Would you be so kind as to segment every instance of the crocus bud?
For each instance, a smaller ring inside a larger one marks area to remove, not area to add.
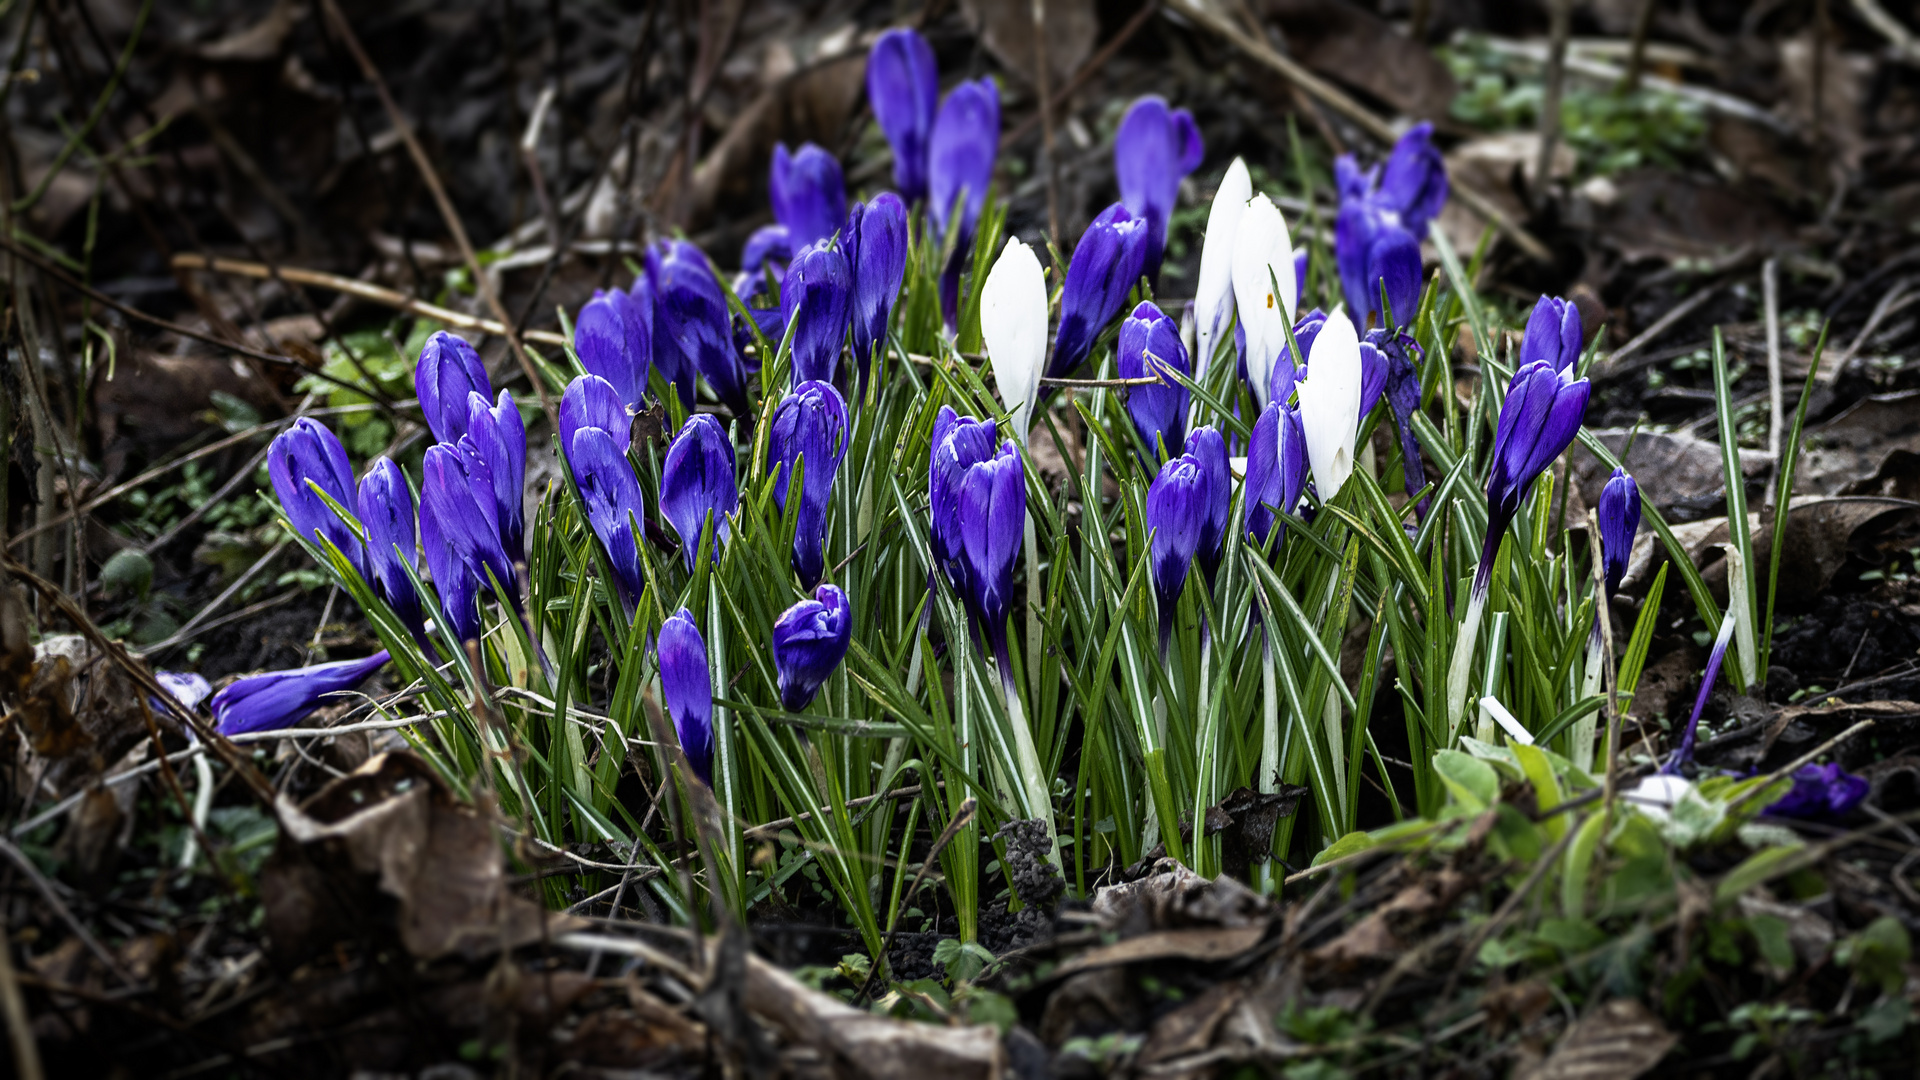
[[[469,444],[486,463],[493,496],[502,549],[513,563],[525,558],[523,503],[524,499],[526,438],[523,421],[509,391],[501,390],[496,404],[491,404],[477,392],[470,395],[468,430],[460,442],[463,449]]]
[[[1642,513],[1642,506],[1637,483],[1624,469],[1616,467],[1598,499],[1597,515],[1600,531],[1601,550],[1607,593],[1610,598],[1618,590],[1626,572]]]
[[[751,294],[756,294],[764,285],[764,274],[770,270],[776,283],[783,279],[794,250],[789,231],[785,225],[775,223],[755,229],[743,246],[741,260],[741,273],[748,279],[744,290],[735,290],[743,301]]]
[[[1282,515],[1294,513],[1303,492],[1308,468],[1308,456],[1304,432],[1298,412],[1276,398],[1263,410],[1252,431],[1246,468],[1245,511],[1249,534],[1255,544],[1265,545]]]
[[[366,547],[369,585],[410,630],[417,641],[430,650],[417,593],[407,570],[416,565],[415,506],[412,492],[400,467],[384,455],[375,461],[358,485],[355,513],[367,534]]]
[[[676,374],[675,381],[696,371],[705,378],[717,397],[739,416],[750,413],[745,384],[746,377],[731,337],[730,315],[723,295],[702,252],[688,241],[667,241],[664,253],[657,260],[656,326],[663,326],[684,360]],[[682,391],[683,402],[691,402],[691,384]]]
[[[1668,775],[1680,775],[1683,766],[1691,765],[1699,721],[1706,705],[1709,701],[1737,625],[1736,614],[1729,610],[1724,616],[1709,656],[1705,672],[1692,713],[1675,750],[1662,765],[1659,772]]]
[[[457,447],[439,443],[426,451],[423,467],[422,504],[436,519],[440,539],[450,546],[458,559],[468,567],[480,587],[492,591],[496,580],[511,602],[518,604],[518,584],[514,564],[502,543],[497,501],[490,465],[468,439]]]
[[[1298,380],[1305,372],[1305,357],[1298,360],[1292,356],[1290,347],[1283,344],[1273,363],[1268,382],[1267,401],[1286,403],[1291,398]],[[1293,339],[1305,356],[1310,356],[1313,345],[1327,318],[1324,312],[1316,307],[1303,315],[1293,328]]]
[[[1062,377],[1077,368],[1086,358],[1100,332],[1122,311],[1128,292],[1138,279],[1148,234],[1147,221],[1132,216],[1122,204],[1113,203],[1090,223],[1074,252],[1066,276],[1060,302],[1060,320],[1053,357],[1047,368],[1049,376]]]
[[[1284,345],[1287,325],[1293,320],[1298,286],[1294,278],[1293,251],[1286,225],[1279,211],[1264,194],[1254,196],[1239,221],[1235,242],[1231,274],[1239,319],[1246,332],[1247,371],[1260,406],[1265,407],[1272,366]]]
[[[363,659],[322,664],[296,670],[270,672],[243,678],[227,685],[212,697],[211,707],[219,733],[228,737],[249,732],[279,730],[292,726],[313,711],[326,696],[353,688],[389,660],[389,653],[383,650]]]
[[[1008,651],[1006,621],[1011,609],[1013,594],[1012,573],[1022,548],[1026,509],[1024,469],[1018,447],[1010,440],[1003,443],[994,458],[968,466],[959,480],[958,520],[947,525],[960,539],[957,563],[962,572],[961,591],[982,632],[993,647],[1004,684],[1012,690],[1012,672]]]
[[[1487,485],[1489,524],[1480,573],[1488,575],[1501,538],[1536,477],[1562,453],[1576,436],[1583,421],[1590,392],[1589,380],[1574,377],[1571,369],[1557,372],[1548,361],[1534,361],[1519,368],[1510,382],[1496,428],[1492,466]]]
[[[1125,380],[1159,375],[1166,385],[1138,385],[1127,389],[1127,408],[1141,440],[1150,454],[1169,459],[1183,452],[1190,395],[1186,387],[1175,380],[1171,373],[1188,376],[1188,356],[1175,323],[1150,301],[1142,301],[1121,325],[1118,343],[1118,375]]]
[[[1380,201],[1398,213],[1402,226],[1415,237],[1426,235],[1428,222],[1439,214],[1448,197],[1449,183],[1442,154],[1431,142],[1432,123],[1423,122],[1412,127],[1398,140],[1385,165],[1378,192]]]
[[[1378,403],[1385,389],[1388,377],[1389,364],[1385,356],[1372,341],[1363,339],[1357,343],[1361,374],[1360,396],[1356,424],[1363,423]]]
[[[268,465],[271,482],[292,527],[302,538],[311,541],[317,535],[337,548],[357,568],[363,567],[363,551],[359,536],[314,490],[316,486],[343,509],[351,511],[355,505],[355,481],[345,449],[331,430],[314,419],[302,417],[274,438],[268,452]]]
[[[471,344],[445,331],[437,331],[430,336],[422,347],[416,364],[415,385],[420,408],[437,442],[454,442],[465,433],[468,393],[479,392],[491,399],[492,389],[484,365]]]
[[[1313,340],[1305,380],[1297,384],[1298,406],[1314,480],[1320,499],[1331,502],[1353,470],[1362,377],[1358,337],[1345,312],[1336,309]]]
[[[943,405],[935,419],[931,441],[929,472],[930,542],[936,566],[948,574],[959,588],[963,573],[954,567],[961,554],[960,528],[960,485],[968,468],[994,458],[997,439],[996,422],[990,418],[984,420],[959,415],[949,406]]]
[[[477,640],[482,633],[479,605],[480,582],[473,567],[455,548],[450,538],[457,527],[441,521],[443,506],[423,496],[419,510],[420,541],[440,606],[439,622],[459,641]]]
[[[982,337],[993,367],[997,388],[1003,405],[1011,411],[1012,434],[1024,444],[1037,398],[1046,349],[1048,294],[1041,268],[1031,249],[1017,238],[1010,238],[982,285],[980,313]]]
[[[1203,465],[1189,453],[1168,460],[1150,484],[1145,509],[1145,523],[1151,534],[1151,566],[1158,607],[1159,645],[1162,657],[1166,655],[1178,602],[1195,556],[1200,547],[1212,496],[1212,481]]]
[[[1531,313],[1524,332],[1518,359],[1523,364],[1541,360],[1551,364],[1556,372],[1567,371],[1575,366],[1582,350],[1583,332],[1582,319],[1576,304],[1568,300],[1542,295]]]
[[[921,35],[911,28],[895,28],[880,35],[869,52],[866,81],[870,105],[881,129],[893,150],[895,182],[902,198],[910,203],[926,196],[928,184],[928,146],[938,102],[938,70],[933,51]]]
[[[790,153],[784,143],[776,145],[771,168],[770,193],[775,218],[787,228],[793,247],[802,248],[830,239],[846,219],[846,198],[841,166],[831,153],[810,142],[803,145],[797,153]]]
[[[852,354],[859,373],[859,399],[864,399],[871,359],[877,349],[884,348],[890,316],[904,279],[909,248],[907,208],[899,196],[885,191],[866,204],[854,203],[842,240],[853,273],[852,325]]]
[[[706,645],[690,611],[684,607],[663,622],[657,640],[657,656],[663,695],[681,747],[694,771],[702,782],[711,785],[714,744],[712,687]]]
[[[596,427],[581,427],[573,433],[568,449],[569,464],[591,528],[606,553],[626,613],[631,616],[645,583],[635,535],[644,513],[643,494],[624,451],[606,430]]]
[[[594,298],[582,307],[575,318],[574,347],[583,368],[614,386],[626,406],[638,411],[646,394],[651,365],[653,329],[651,308],[636,304],[627,293],[617,289],[611,292],[596,292]]]
[[[1824,765],[1807,764],[1792,773],[1792,786],[1788,793],[1765,808],[1764,814],[1805,819],[1836,818],[1844,816],[1865,799],[1871,786],[1867,779],[1845,772],[1837,762]]]
[[[827,511],[834,479],[847,451],[848,412],[840,393],[829,383],[818,380],[800,383],[780,404],[773,417],[768,446],[768,460],[775,474],[775,501],[784,514],[789,500],[789,481],[795,460],[804,460],[792,564],[802,583],[809,587],[819,582],[824,570],[823,548],[827,524]]]
[[[1234,312],[1233,256],[1240,221],[1252,196],[1250,177],[1244,161],[1236,157],[1223,176],[1211,206],[1202,249],[1194,307],[1196,319],[1196,347],[1194,367],[1196,381],[1203,377]]]
[[[845,656],[851,639],[851,609],[844,591],[833,584],[822,584],[815,590],[812,599],[800,601],[782,613],[773,626],[772,647],[782,704],[789,712],[802,712]]]
[[[960,84],[949,92],[936,117],[929,143],[929,212],[938,238],[955,233],[955,247],[941,275],[940,294],[944,320],[954,330],[958,315],[958,286],[962,268],[972,257],[974,226],[983,208],[992,177],[999,143],[1000,111],[997,89],[990,77]]]
[[[713,556],[717,562],[718,550],[730,535],[729,516],[737,510],[739,501],[733,445],[716,417],[702,413],[689,418],[669,448],[661,469],[660,511],[680,536],[684,560],[689,571],[693,569],[702,531],[710,515],[713,522]]]
[[[1188,110],[1171,110],[1164,99],[1150,94],[1135,101],[1123,118],[1114,138],[1115,173],[1122,199],[1129,212],[1149,223],[1141,271],[1151,280],[1157,281],[1169,222],[1182,180],[1200,165],[1205,149],[1197,126]]]
[[[637,276],[629,292],[629,298],[635,310],[643,309],[651,313],[652,339],[651,357],[653,368],[663,382],[673,387],[684,409],[690,412],[693,407],[697,369],[684,353],[662,308],[660,283],[663,266],[663,253],[667,246],[665,242],[648,247],[645,253],[642,272]]]
[[[802,248],[791,262],[782,287],[782,319],[792,325],[791,370],[794,385],[809,381],[832,381],[847,336],[853,280],[845,256],[838,248],[822,243]]]
[[[1232,481],[1225,441],[1217,429],[1208,425],[1194,428],[1187,441],[1187,455],[1200,465],[1210,483],[1197,553],[1211,589],[1230,522]]]
[[[1381,292],[1385,291],[1393,325],[1397,329],[1403,329],[1411,323],[1419,303],[1421,263],[1419,242],[1403,228],[1392,226],[1380,229],[1366,255],[1367,268],[1365,297],[1348,296],[1349,306],[1357,317],[1363,310],[1369,315],[1381,313],[1380,325],[1384,328],[1386,317],[1381,308]]]
[[[557,424],[562,450],[570,455],[573,436],[582,427],[596,427],[607,432],[620,452],[624,454],[630,445],[630,422],[617,389],[605,380],[591,374],[574,378],[563,394],[558,411]]]

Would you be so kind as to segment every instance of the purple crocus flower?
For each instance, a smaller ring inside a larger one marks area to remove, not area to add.
[[[1116,203],[1105,209],[1090,223],[1072,257],[1061,294],[1059,326],[1047,372],[1049,377],[1063,377],[1084,362],[1100,332],[1122,311],[1128,293],[1138,279],[1149,233],[1146,220],[1133,217],[1124,205]]]
[[[1565,299],[1543,295],[1539,298],[1526,324],[1518,360],[1522,363],[1545,361],[1553,365],[1556,371],[1565,371],[1575,366],[1582,351],[1583,333],[1582,319],[1576,304]]]
[[[1658,771],[1664,775],[1680,775],[1682,766],[1692,764],[1698,724],[1711,695],[1736,627],[1736,619],[1733,611],[1725,614],[1710,653],[1702,683],[1698,692],[1693,710],[1676,749]]]
[[[824,571],[823,548],[826,530],[828,505],[834,480],[847,452],[848,411],[840,393],[828,382],[807,380],[785,397],[774,413],[768,444],[768,461],[776,476],[775,499],[783,514],[789,502],[789,481],[795,461],[805,460],[791,563],[805,587],[818,583]]]
[[[476,454],[485,462],[494,500],[495,515],[499,528],[501,545],[510,562],[520,563],[525,558],[524,500],[526,437],[522,419],[509,390],[502,390],[493,405],[477,392],[470,395],[468,401],[469,416],[467,433],[459,442],[462,452]]]
[[[737,510],[739,502],[733,445],[717,417],[702,413],[689,418],[669,448],[661,469],[660,510],[681,538],[683,558],[689,571],[693,569],[702,532],[710,516],[713,522],[712,558],[717,561],[719,550],[730,536],[729,516]]]
[[[949,575],[959,589],[963,571],[956,565],[961,556],[960,519],[960,491],[962,479],[971,466],[992,460],[995,454],[997,433],[995,420],[958,415],[951,407],[943,405],[936,417],[932,433],[929,468],[930,542],[935,565]]]
[[[956,566],[961,573],[956,583],[976,623],[994,651],[1004,686],[1013,691],[1006,621],[1011,610],[1013,595],[1013,570],[1022,548],[1026,509],[1024,467],[1016,444],[1008,439],[992,458],[967,466],[958,481],[957,520],[945,523],[950,535],[959,537]]]
[[[443,507],[423,497],[419,509],[420,541],[440,604],[440,623],[459,641],[477,640],[483,632],[479,609],[479,595],[481,584],[474,567],[460,555],[450,539],[458,526],[442,523],[441,516]]]
[[[872,110],[893,151],[895,182],[902,198],[910,203],[927,195],[929,143],[938,103],[938,70],[933,51],[921,35],[911,28],[896,28],[883,33],[871,46],[865,81]]]
[[[415,639],[432,654],[431,644],[425,634],[424,619],[409,571],[416,565],[415,504],[411,490],[400,467],[384,455],[376,460],[359,482],[355,513],[367,533],[366,556],[370,586],[410,630]]]
[[[1136,100],[1123,117],[1114,139],[1115,172],[1124,205],[1131,214],[1146,221],[1148,225],[1141,270],[1151,281],[1158,282],[1168,226],[1182,180],[1200,165],[1205,151],[1198,128],[1188,110],[1172,110],[1159,96],[1149,95]]]
[[[467,394],[477,392],[492,398],[492,388],[484,365],[473,347],[464,340],[445,331],[436,331],[422,346],[416,365],[415,384],[420,407],[437,442],[454,442],[465,433]]]
[[[803,600],[788,608],[775,622],[772,635],[772,649],[783,707],[790,712],[802,712],[845,656],[850,645],[852,613],[845,592],[833,584],[822,584],[815,590],[812,599]]]
[[[1618,590],[1626,572],[1642,514],[1642,505],[1637,483],[1623,468],[1616,467],[1601,493],[1597,508],[1604,575],[1609,599]]]
[[[493,479],[488,461],[472,448],[471,440],[457,447],[439,444],[427,450],[423,463],[422,505],[436,520],[440,538],[469,569],[480,587],[492,592],[496,580],[516,609],[519,603],[518,582],[514,563],[503,546]]]
[[[1141,440],[1152,459],[1176,457],[1183,452],[1190,395],[1186,387],[1175,380],[1171,373],[1189,375],[1189,358],[1176,323],[1151,301],[1142,301],[1121,325],[1118,341],[1118,375],[1124,379],[1144,378],[1158,373],[1166,385],[1140,385],[1127,389],[1127,408]]]
[[[651,325],[651,359],[653,369],[664,383],[674,388],[684,410],[692,411],[697,370],[684,353],[660,305],[663,243],[649,247],[644,257],[642,272],[637,275],[629,291],[630,310],[649,312],[646,322]]]
[[[1294,513],[1305,487],[1309,464],[1305,435],[1297,410],[1276,398],[1262,411],[1253,428],[1246,467],[1245,512],[1249,535],[1255,544],[1266,545],[1276,525],[1285,528],[1280,515]]]
[[[909,247],[907,209],[900,196],[885,191],[866,204],[854,203],[842,239],[853,276],[852,320],[852,355],[859,374],[856,404],[864,399],[871,361],[875,351],[884,348],[890,316],[904,279]]]
[[[712,685],[706,645],[689,609],[682,608],[663,623],[657,639],[657,655],[662,689],[667,710],[673,721],[681,747],[694,771],[701,781],[711,786],[714,745]]]
[[[612,438],[618,450],[624,454],[630,445],[630,422],[617,389],[605,380],[591,375],[576,377],[563,394],[557,415],[557,425],[563,452],[570,454],[573,435],[582,427],[595,427],[606,431]]]
[[[1361,369],[1361,387],[1359,409],[1356,423],[1363,423],[1378,403],[1385,390],[1389,372],[1389,363],[1386,357],[1372,341],[1363,339],[1358,344]]]
[[[1586,378],[1574,378],[1571,370],[1557,372],[1549,362],[1535,361],[1520,368],[1513,376],[1499,416],[1493,450],[1493,464],[1486,490],[1489,523],[1485,544],[1473,587],[1476,595],[1486,592],[1500,541],[1535,479],[1571,444],[1583,422],[1592,384]]]
[[[316,535],[336,548],[364,575],[364,555],[359,536],[321,497],[315,488],[349,512],[356,506],[354,477],[345,449],[331,430],[311,418],[302,417],[274,438],[267,455],[270,480],[292,527],[303,539],[311,541]]]
[[[1292,395],[1297,382],[1305,375],[1305,356],[1297,360],[1291,354],[1289,347],[1282,344],[1269,375],[1268,401],[1285,403]],[[1294,340],[1306,356],[1311,356],[1313,344],[1327,320],[1326,313],[1316,307],[1302,315],[1293,327]],[[1239,346],[1244,339],[1237,336],[1235,345]]]
[[[777,223],[760,227],[753,232],[743,246],[741,258],[741,273],[748,279],[744,289],[735,290],[743,301],[763,288],[765,273],[771,272],[776,283],[783,279],[794,249],[789,231],[785,225]]]
[[[1214,581],[1231,519],[1232,480],[1225,441],[1218,430],[1210,426],[1199,426],[1192,431],[1187,440],[1186,454],[1198,463],[1206,474],[1209,483],[1208,500],[1204,505],[1205,515],[1201,522],[1200,541],[1197,553],[1210,590]]]
[[[586,512],[588,524],[602,544],[627,614],[631,616],[645,585],[635,533],[637,524],[644,520],[644,498],[626,453],[629,435],[624,412],[612,415],[618,404],[613,387],[590,374],[575,379],[563,396],[559,417],[560,435],[572,476]],[[612,430],[591,421],[594,413],[614,425]]]
[[[1766,807],[1764,814],[1805,819],[1836,818],[1846,815],[1866,797],[1871,785],[1865,778],[1845,772],[1836,762],[1825,765],[1809,764],[1796,769],[1792,775],[1793,784],[1788,793]]]
[[[1368,315],[1379,311],[1379,275],[1373,269],[1376,259],[1387,260],[1383,246],[1417,245],[1430,220],[1440,212],[1449,191],[1443,159],[1431,142],[1431,124],[1423,123],[1409,130],[1397,143],[1382,171],[1380,166],[1361,172],[1351,155],[1340,155],[1334,166],[1341,207],[1335,222],[1336,263],[1355,325],[1363,328]],[[1390,290],[1396,321],[1411,318],[1411,311],[1404,313]]]
[[[219,733],[228,737],[249,732],[279,730],[293,725],[311,713],[327,695],[351,689],[389,661],[389,653],[383,650],[363,659],[321,664],[301,669],[263,673],[233,681],[213,696],[211,707]]]
[[[1145,510],[1145,523],[1151,534],[1150,546],[1151,570],[1157,599],[1160,653],[1164,659],[1169,645],[1179,598],[1184,588],[1193,561],[1199,549],[1212,495],[1212,481],[1202,464],[1190,453],[1167,460],[1149,486]]]
[[[830,239],[846,220],[846,197],[841,166],[831,153],[810,142],[791,154],[784,143],[776,145],[771,168],[770,193],[775,218],[787,228],[793,248],[799,249]]]
[[[702,251],[685,240],[668,241],[653,262],[656,292],[655,327],[664,329],[682,358],[673,379],[689,378],[688,384],[680,389],[683,403],[690,407],[692,398],[691,375],[694,371],[705,378],[717,397],[739,416],[751,412],[746,391],[746,376],[732,339],[729,312],[722,292]],[[660,350],[656,348],[655,363],[661,363]]]
[[[838,248],[822,243],[802,248],[791,262],[782,287],[782,321],[792,326],[791,371],[793,385],[811,381],[832,381],[847,337],[853,280],[846,258]]]
[[[196,673],[185,673],[160,670],[154,672],[155,679],[173,700],[184,710],[191,713],[212,694],[212,687],[204,677]],[[152,699],[155,712],[165,711],[165,706],[156,699]]]
[[[950,329],[958,318],[958,287],[961,270],[971,255],[973,232],[992,179],[999,141],[1000,111],[997,87],[989,77],[960,84],[949,92],[936,117],[929,141],[929,213],[939,237],[957,228],[956,246],[942,275],[940,288],[943,314]]]
[[[611,292],[596,291],[593,298],[580,309],[575,319],[574,347],[583,369],[615,386],[626,406],[638,412],[646,395],[652,360],[653,328],[651,307],[636,304],[627,292],[616,289]]]

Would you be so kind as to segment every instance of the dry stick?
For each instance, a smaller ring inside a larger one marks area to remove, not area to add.
[[[1768,384],[1770,406],[1768,448],[1774,466],[1768,485],[1765,505],[1776,506],[1778,495],[1779,465],[1781,458],[1783,423],[1783,395],[1778,297],[1778,259],[1770,256],[1763,265],[1762,277],[1766,332]]]
[[[40,893],[58,919],[67,925],[88,951],[109,971],[124,984],[131,988],[139,985],[122,967],[58,896],[52,885],[25,854],[9,841],[0,838],[0,852],[20,869]],[[0,948],[7,944],[0,941]]]
[[[548,190],[538,159],[539,140],[541,131],[556,94],[556,84],[549,83],[541,90],[519,145],[520,154],[530,178],[531,185],[549,234],[549,241],[555,251],[561,250],[563,243],[560,217]],[[564,150],[564,137],[560,143]]]
[[[489,278],[484,273],[465,230],[418,138],[403,112],[399,109],[378,69],[367,54],[335,0],[320,0],[325,13],[367,79],[375,88],[395,129],[403,140],[462,255],[478,289],[539,399],[543,410],[551,420],[557,414],[544,381],[534,366],[518,334],[512,330],[510,321]]]
[[[1889,41],[1896,56],[1910,64],[1920,65],[1920,43],[1911,32],[1874,0],[1851,0],[1852,6],[1864,21]]]
[[[1391,145],[1397,136],[1390,126],[1345,93],[1257,39],[1252,38],[1219,11],[1211,0],[1169,0],[1170,8],[1229,41],[1255,61],[1267,67],[1348,118],[1377,139]],[[1479,190],[1456,181],[1451,191],[1472,211],[1495,226],[1531,258],[1543,262],[1551,262],[1551,251],[1525,228],[1514,221]]]
[[[1531,201],[1537,209],[1545,205],[1552,181],[1551,170],[1553,152],[1559,136],[1561,102],[1564,85],[1566,55],[1571,27],[1571,0],[1549,0],[1550,16],[1549,51],[1544,78],[1544,95],[1539,118],[1539,149]]]
[[[1908,294],[1908,288],[1912,280],[1903,278],[1880,299],[1866,323],[1846,350],[1833,360],[1830,366],[1823,363],[1823,368],[1817,380],[1821,386],[1830,385],[1839,375],[1885,319],[1896,311],[1909,305],[1919,294]]]
[[[1031,0],[1030,12],[1034,38],[1035,80],[1043,132],[1043,143],[1047,160],[1046,189],[1047,193],[1049,237],[1055,251],[1061,250],[1061,239],[1058,202],[1058,167],[1052,114],[1053,102],[1049,92],[1050,77],[1045,26],[1045,0]]]
[[[1604,370],[1598,373],[1597,378],[1611,378],[1632,369],[1626,365],[1626,359],[1649,345],[1682,319],[1696,311],[1719,292],[1720,286],[1716,284],[1680,302],[1660,317],[1652,324],[1608,357]]]
[[[1628,67],[1617,88],[1617,92],[1627,93],[1638,89],[1645,66],[1646,47],[1656,0],[1641,0],[1633,28]]]
[[[1032,131],[1035,126],[1041,123],[1043,114],[1058,110],[1061,104],[1070,99],[1157,13],[1159,0],[1148,0],[1117,33],[1077,70],[1067,84],[1051,97],[1050,106],[1022,121],[1000,139],[1000,148],[1003,153]]]
[[[24,1080],[43,1080],[44,1076],[33,1031],[31,1027],[11,956],[10,934],[5,929],[4,908],[0,906],[0,1011],[4,1011],[9,1040],[12,1045],[16,1076]]]

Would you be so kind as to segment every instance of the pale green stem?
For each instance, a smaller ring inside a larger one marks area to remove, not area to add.
[[[1040,629],[1041,594],[1038,549],[1034,519],[1030,508],[1024,518],[1024,543],[1026,562],[1026,668],[1031,691],[1037,701],[1041,700],[1042,673],[1041,668],[1042,635]]]
[[[1323,710],[1323,724],[1329,750],[1329,761],[1335,780],[1336,804],[1344,813],[1347,802],[1347,783],[1344,748],[1342,734],[1340,697],[1336,688],[1329,686]],[[1325,822],[1324,827],[1327,843],[1331,843],[1339,838],[1345,822]]]
[[[1461,622],[1448,674],[1447,689],[1447,728],[1445,734],[1445,745],[1450,746],[1458,739],[1469,689],[1472,660],[1487,599],[1486,592],[1476,588],[1471,593],[1467,610]]]
[[[1198,709],[1199,723],[1196,735],[1196,782],[1193,820],[1197,823],[1205,823],[1208,809],[1219,801],[1217,777],[1220,766],[1214,720],[1209,711],[1209,686],[1211,651],[1211,634],[1203,636],[1201,646]],[[1209,851],[1204,829],[1196,827],[1190,858],[1197,872],[1207,877],[1219,871]]]
[[[1050,790],[1035,747],[1019,695],[1003,682],[1006,689],[1006,704],[1022,786],[1026,789],[1027,811],[1043,822],[1051,841],[1051,858],[1056,868],[1064,868],[1056,830]]]
[[[715,706],[712,716],[716,768],[717,792],[726,819],[723,825],[730,867],[740,867],[738,847],[738,764],[729,715],[725,709]],[[723,615],[717,580],[709,580],[709,617],[707,631],[710,673],[713,686],[723,691],[729,681]]]
[[[214,776],[207,754],[203,753],[195,756],[194,765],[197,788],[192,810],[192,819],[196,828],[204,831],[208,819],[215,790]],[[181,870],[190,870],[194,864],[198,848],[192,837],[188,835],[185,839],[180,865]]]
[[[1590,773],[1595,759],[1598,714],[1591,714],[1575,722],[1572,729],[1569,749],[1571,762],[1581,770]],[[1597,618],[1587,646],[1580,701],[1596,696],[1600,691],[1603,673],[1604,650]]]

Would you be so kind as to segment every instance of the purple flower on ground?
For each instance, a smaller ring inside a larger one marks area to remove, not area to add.
[[[242,678],[226,686],[213,696],[211,707],[219,733],[226,736],[288,728],[312,712],[327,695],[351,689],[389,661],[389,654],[383,650],[363,659],[323,664],[295,670],[270,672]]]

